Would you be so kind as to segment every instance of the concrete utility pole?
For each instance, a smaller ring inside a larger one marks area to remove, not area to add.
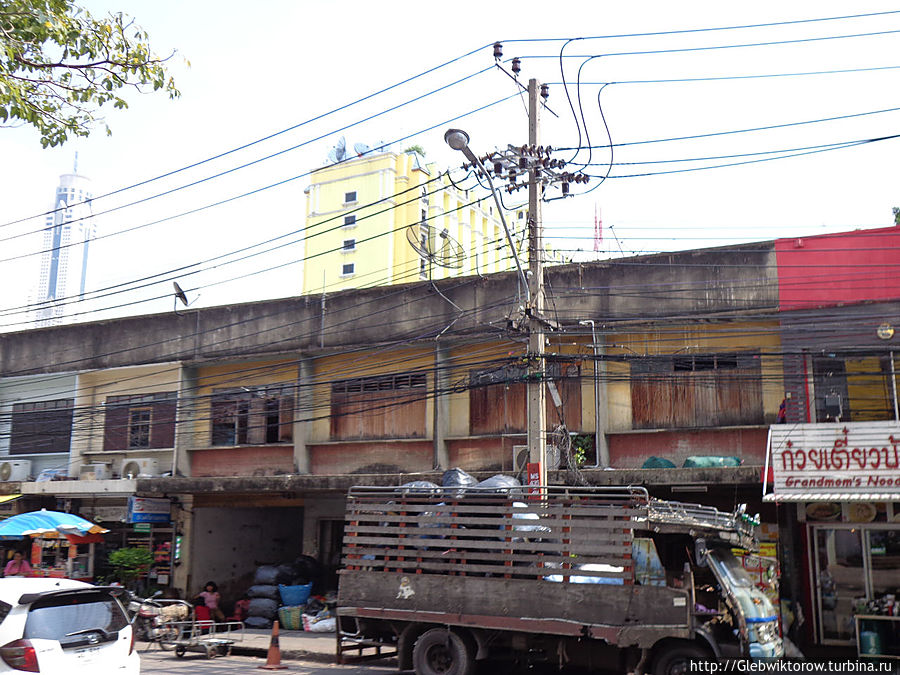
[[[563,196],[568,196],[570,184],[586,184],[590,177],[581,173],[564,172],[565,161],[551,158],[552,148],[540,146],[540,117],[543,100],[549,96],[548,87],[531,78],[528,86],[529,100],[528,107],[529,127],[528,144],[521,146],[511,146],[488,154],[482,159],[476,157],[468,145],[470,138],[464,130],[450,128],[445,132],[444,139],[450,147],[463,153],[480,176],[486,178],[497,208],[525,294],[520,327],[528,333],[527,373],[526,373],[529,463],[527,481],[529,485],[547,486],[547,470],[546,369],[545,358],[547,329],[559,329],[559,325],[544,316],[544,253],[541,210],[544,186],[560,182]],[[527,186],[529,197],[528,230],[529,267],[527,277],[518,258],[515,245],[503,215],[503,206],[499,199],[491,175],[496,178],[508,180],[507,191],[512,192]]]
[[[529,167],[528,178],[529,208],[528,212],[529,274],[530,307],[525,307],[529,337],[528,355],[527,405],[529,461],[540,465],[540,485],[547,485],[546,421],[545,352],[545,337],[543,321],[544,297],[542,216],[541,211],[543,192],[542,176],[538,164],[534,163]],[[529,145],[533,148],[540,147],[540,83],[535,79],[530,79],[528,87]]]

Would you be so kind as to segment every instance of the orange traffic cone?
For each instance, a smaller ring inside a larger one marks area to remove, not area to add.
[[[281,655],[279,643],[279,624],[277,619],[273,623],[272,634],[268,651],[266,664],[258,667],[258,669],[269,670],[284,670],[288,668],[281,664]]]

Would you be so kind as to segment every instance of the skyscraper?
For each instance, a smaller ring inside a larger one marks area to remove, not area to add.
[[[38,326],[47,326],[61,323],[69,305],[84,295],[90,242],[96,234],[91,203],[90,179],[78,174],[77,154],[73,173],[61,175],[59,184],[56,190],[52,213],[48,215],[44,232],[37,300],[36,322]]]

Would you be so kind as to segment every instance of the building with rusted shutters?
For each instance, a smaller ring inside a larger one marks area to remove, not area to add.
[[[333,570],[339,563],[344,493],[351,486],[440,479],[442,471],[455,466],[475,475],[522,474],[526,421],[527,338],[516,328],[516,279],[513,272],[345,291],[321,298],[306,296],[0,335],[0,461],[16,462],[32,476],[53,467],[70,480],[19,480],[2,484],[24,504],[61,506],[107,523],[118,545],[135,541],[171,553],[156,571],[155,581],[191,593],[212,577],[231,600],[244,590],[255,564],[311,555]],[[818,244],[777,241],[547,268],[547,312],[557,328],[547,333],[545,372],[551,483],[644,484],[657,496],[705,503],[730,510],[740,502],[761,513],[772,552],[780,545],[785,596],[816,622],[810,569],[822,527],[797,523],[811,502],[828,501],[814,494],[799,506],[778,498],[763,503],[764,471],[774,432],[811,425],[888,423],[897,417],[892,344],[899,290],[880,287],[875,303],[864,300],[867,274],[884,282],[883,267],[897,264],[890,256],[865,266],[844,255],[845,278],[833,270],[818,279],[811,270],[839,263],[796,251],[822,250]],[[816,279],[830,286],[831,305],[802,294]],[[807,634],[807,625],[791,631],[813,643],[825,641],[819,627]],[[873,522],[894,533],[886,519],[894,507],[877,507]],[[869,537],[858,544],[872,556],[882,545]],[[897,234],[892,227],[876,248],[887,251]],[[135,515],[156,520],[135,535]],[[854,286],[854,294],[840,301],[841,278]],[[886,494],[877,504],[900,502],[896,488]],[[609,467],[593,446],[597,438],[608,455]],[[839,240],[831,248],[865,248]]]

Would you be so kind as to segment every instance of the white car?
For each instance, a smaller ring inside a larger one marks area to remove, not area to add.
[[[0,579],[0,673],[34,672],[55,675],[73,675],[77,673],[137,675],[140,671],[140,660],[134,644],[132,626],[113,589],[67,579],[10,577]]]

